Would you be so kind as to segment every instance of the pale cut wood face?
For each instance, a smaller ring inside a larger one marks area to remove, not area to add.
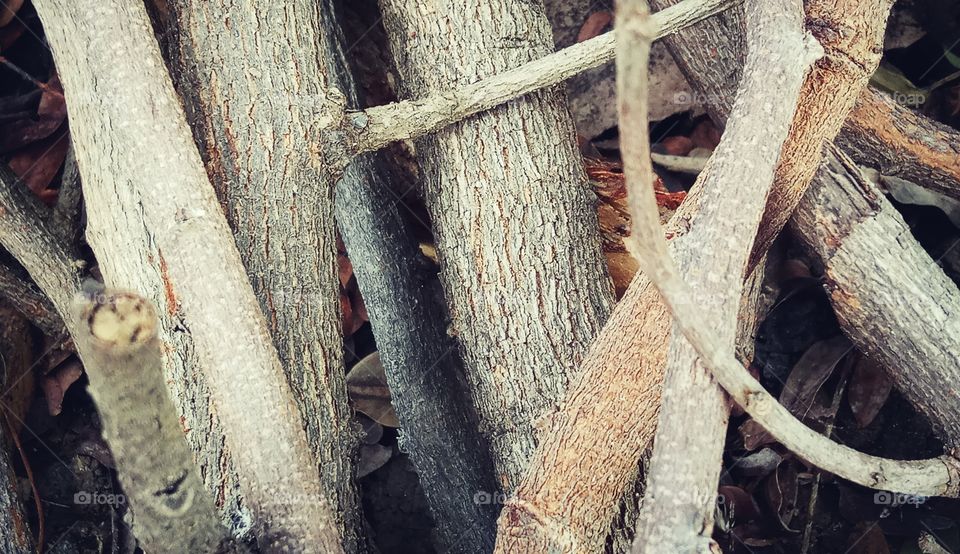
[[[153,306],[146,300],[132,293],[115,292],[98,295],[86,310],[84,317],[91,335],[105,347],[124,349],[141,347],[157,335],[157,315]]]

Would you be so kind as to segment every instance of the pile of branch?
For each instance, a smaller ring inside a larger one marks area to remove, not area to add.
[[[856,161],[959,198],[958,136],[864,88],[876,64],[889,2],[746,1],[746,33],[741,33],[739,11],[731,0],[686,0],[650,16],[642,0],[620,3],[617,30],[550,55],[550,31],[538,3],[493,2],[473,21],[450,5],[426,13],[406,2],[380,1],[406,101],[365,109],[343,48],[335,4],[175,1],[156,14],[170,75],[143,6],[109,1],[35,0],[65,86],[88,220],[86,235],[108,287],[138,292],[96,300],[78,318],[71,304],[85,271],[75,244],[77,196],[66,189],[52,214],[0,167],[0,243],[13,259],[0,259],[0,290],[47,335],[70,333],[87,368],[144,544],[155,544],[184,520],[183,549],[210,549],[252,528],[263,549],[368,550],[354,477],[355,440],[346,399],[337,298],[335,221],[353,259],[411,455],[437,521],[437,543],[452,551],[598,551],[607,540],[617,507],[634,488],[643,454],[657,433],[635,548],[648,551],[708,551],[728,403],[723,389],[775,437],[806,461],[861,485],[915,494],[957,496],[960,466],[952,456],[906,462],[875,458],[833,443],[796,420],[751,377],[733,352],[752,330],[736,318],[757,319],[755,288],[766,250],[791,216],[794,233],[824,264],[828,290],[845,331],[862,350],[892,369],[892,378],[954,451],[960,422],[942,381],[959,377],[960,326],[960,293],[914,241],[897,213],[861,174]],[[628,244],[643,269],[614,310],[588,191],[559,82],[612,59],[616,47],[622,144],[634,237]],[[667,44],[719,124],[729,119],[723,139],[688,198],[663,233],[652,197],[645,75],[650,42],[701,22]],[[416,245],[390,192],[389,159],[377,149],[415,138],[452,323],[424,285]],[[131,441],[120,426],[148,426],[133,414],[139,402],[119,380],[132,364],[150,368],[150,390],[170,389],[141,414],[159,427]],[[135,460],[145,440],[171,445],[160,465]],[[512,494],[498,521],[495,505],[468,501],[472,496]],[[197,466],[177,435],[182,413]],[[220,529],[212,497],[232,528]],[[268,40],[256,32],[263,24],[280,34]]]

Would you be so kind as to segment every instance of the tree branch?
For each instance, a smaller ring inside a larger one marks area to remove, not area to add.
[[[549,422],[583,356],[608,315],[613,295],[599,245],[599,230],[570,117],[561,91],[547,89],[498,107],[421,138],[415,143],[425,186],[424,195],[436,236],[441,280],[452,317],[448,332],[456,337],[463,356],[471,403],[477,407],[480,433],[490,446],[500,487],[509,491],[517,485],[537,442],[538,427]],[[381,0],[384,22],[403,87],[409,96],[420,97],[512,68],[547,54],[553,47],[549,25],[539,1],[487,0],[478,19],[454,3],[435,3],[436,11],[428,13],[407,0]],[[433,33],[437,19],[443,20],[449,32]],[[517,47],[516,29],[524,29],[521,49]],[[470,491],[491,497],[500,491]]]
[[[778,167],[778,155],[788,138],[807,71],[823,51],[803,30],[803,4],[798,0],[747,0],[747,62],[727,130],[698,181],[704,196],[696,215],[687,222],[687,231],[673,237],[674,253],[684,277],[696,286],[697,296],[684,296],[682,301],[708,315],[714,330],[711,348],[733,354],[737,314],[746,266],[767,193],[773,186]],[[696,352],[680,333],[687,322],[677,320],[671,340],[658,425],[645,500],[639,517],[636,547],[651,552],[708,551],[728,408],[724,397],[697,362]],[[658,219],[649,219],[649,208],[657,209],[648,191],[637,189],[654,181],[650,158],[646,116],[646,58],[632,60],[642,50],[637,43],[641,37],[626,34],[618,48],[618,70],[621,140],[631,217],[636,258],[673,312],[673,294],[693,294],[671,263]],[[629,11],[622,16],[621,32],[630,25]],[[695,419],[697,431],[690,432]]]
[[[323,159],[304,146],[309,136],[327,136],[321,114],[329,97],[330,62],[323,46],[338,31],[327,10],[319,8],[316,0],[276,2],[207,0],[172,0],[167,3],[165,29],[170,69],[207,171],[225,213],[247,275],[266,321],[307,432],[307,441],[320,472],[321,483],[332,508],[345,551],[365,551],[370,538],[365,535],[358,488],[355,482],[358,438],[346,392],[339,287],[336,270],[336,227],[334,213],[334,179]],[[271,41],[263,41],[263,29],[270,29]],[[284,43],[298,44],[297,48],[274,48]],[[230,27],[212,22],[231,21]]]
[[[915,111],[899,104],[886,94],[867,87],[860,95],[836,142],[859,164],[878,169],[883,175],[898,177],[956,199],[960,198],[960,132],[930,119]]]
[[[177,312],[193,338],[231,450],[245,499],[252,508],[264,550],[341,550],[339,539],[304,432],[304,426],[229,229],[206,174],[165,68],[144,5],[116,0],[40,0],[34,4],[41,16],[64,86],[87,200],[91,245],[104,266],[106,279],[154,294],[162,289],[167,311]],[[143,260],[151,251],[134,242],[146,229],[162,258]],[[109,232],[115,227],[134,229],[133,236]]]
[[[131,293],[97,291],[91,296],[79,295],[75,309],[75,342],[90,379],[90,389],[103,423],[103,432],[117,465],[121,484],[135,514],[134,530],[145,551],[198,552],[213,552],[227,546],[228,541],[210,499],[207,495],[181,431],[175,409],[166,390],[160,341],[157,336],[158,319],[153,306],[143,298]]]
[[[902,394],[927,417],[953,455],[960,446],[960,412],[956,408],[956,395],[944,383],[960,382],[960,321],[954,314],[960,314],[960,290],[914,239],[909,228],[892,205],[862,174],[853,161],[833,146],[833,157],[819,169],[818,176],[791,222],[802,243],[823,261],[827,282],[825,286],[843,328],[857,347],[889,369],[888,373]]]
[[[927,330],[930,320],[929,313],[941,313],[960,303],[956,289],[943,286],[946,277],[909,233],[891,231],[903,226],[893,207],[871,187],[864,187],[860,172],[848,169],[849,163],[841,161],[833,148],[827,148],[825,158],[829,171],[818,172],[816,187],[826,192],[817,194],[838,205],[834,208],[819,207],[810,193],[800,202],[794,228],[801,233],[800,239],[810,244],[854,235],[859,237],[843,244],[844,257],[824,259],[827,272],[849,296],[830,293],[844,332],[856,344],[879,360],[884,360],[888,373],[898,383],[915,383],[929,376],[932,383],[944,382],[938,375],[949,375],[956,371],[956,363],[942,353],[960,350],[960,336],[948,333],[938,333],[940,345],[931,343]],[[666,38],[667,44],[700,95],[712,100],[708,107],[717,124],[723,126],[729,109],[729,100],[738,80],[740,46],[733,39],[741,34],[737,17],[704,20],[697,28]],[[951,400],[935,406],[931,400],[942,399],[940,395],[923,396],[901,389],[913,402],[916,409],[930,419],[935,428],[944,429],[948,446],[955,431],[946,431],[947,414],[955,412],[955,402]],[[869,300],[855,293],[874,279],[877,286]],[[921,295],[913,282],[928,283],[937,294],[932,296]],[[700,193],[698,189],[691,192],[680,211],[694,205]],[[883,321],[883,326],[857,326],[860,321]],[[877,255],[876,248],[888,248],[899,255]],[[828,236],[820,228],[820,219],[830,221]],[[928,312],[901,309],[925,305]],[[834,218],[832,211],[858,216]],[[715,51],[712,60],[703,57],[706,50]],[[897,237],[895,247],[887,246],[892,235]],[[663,6],[671,0],[657,0],[655,4]],[[904,317],[891,317],[898,309]],[[877,223],[870,222],[875,210]],[[879,270],[878,259],[885,264]],[[891,286],[888,277],[898,284]],[[917,379],[910,374],[922,373]]]
[[[53,340],[61,344],[70,339],[57,309],[49,299],[30,278],[26,270],[4,251],[0,251],[0,295],[14,308],[28,319],[35,326]]]
[[[650,276],[675,318],[675,322],[720,384],[738,403],[781,442],[804,459],[826,470],[862,485],[913,494],[957,496],[960,468],[956,461],[948,457],[919,461],[898,461],[876,458],[837,444],[810,429],[797,420],[753,379],[733,355],[732,348],[719,338],[703,317],[703,299],[695,296],[667,256],[665,243],[659,236],[658,213],[653,195],[642,192],[642,176],[650,170],[640,167],[649,161],[645,122],[633,125],[624,127],[621,145],[626,155],[624,160],[635,160],[625,166],[631,199],[631,210],[639,244],[640,261],[646,274]],[[639,94],[634,87],[627,86],[625,98],[636,99]],[[693,494],[713,498],[715,494],[712,488],[708,491],[686,491]],[[733,117],[728,132],[736,136],[737,117]],[[658,494],[651,482],[651,500],[656,501]],[[744,82],[749,84],[750,70],[744,75]],[[750,194],[760,198],[765,197],[754,190]],[[699,548],[687,542],[682,548]],[[689,517],[682,525],[690,525]]]
[[[427,266],[397,196],[394,170],[385,151],[358,155],[346,169],[334,192],[337,222],[363,297],[402,431],[400,447],[412,460],[434,519],[434,538],[439,550],[452,553],[490,552],[493,547],[498,504],[465,500],[477,491],[498,491],[488,445],[482,440],[463,374],[462,361],[454,340],[445,331],[449,318],[435,271]],[[348,62],[340,32],[325,37],[332,83],[343,91],[351,108],[361,106],[361,93]],[[339,3],[326,0],[323,13],[331,18],[326,23],[327,28],[336,29]]]
[[[472,115],[530,93],[562,82],[586,70],[612,61],[615,38],[614,31],[602,35],[454,90],[431,94],[416,100],[407,100],[348,114],[345,123],[351,154],[377,150],[394,141],[410,139],[427,134]],[[686,0],[677,5],[657,13],[651,18],[656,39],[675,32],[737,4],[743,0]]]
[[[69,314],[73,295],[80,287],[80,270],[83,266],[78,254],[65,246],[62,238],[53,232],[46,220],[46,210],[10,170],[5,164],[0,164],[0,230],[0,243],[26,270],[56,308],[62,318]]]

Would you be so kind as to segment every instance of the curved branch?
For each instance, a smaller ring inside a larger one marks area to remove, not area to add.
[[[621,116],[626,132],[621,138],[621,146],[629,163],[625,164],[631,211],[640,260],[645,274],[649,276],[675,318],[675,324],[700,355],[703,362],[730,396],[777,439],[805,460],[841,477],[865,486],[912,494],[956,497],[960,491],[960,465],[953,457],[944,456],[928,460],[900,461],[870,456],[834,442],[807,427],[795,418],[754,379],[736,359],[731,348],[722,341],[702,315],[702,306],[667,254],[666,242],[660,236],[659,217],[655,199],[644,180],[651,173],[645,114],[638,116],[636,111],[631,119],[629,107]],[[621,100],[645,95],[645,83],[635,79],[623,85]],[[755,189],[751,194],[763,195]]]

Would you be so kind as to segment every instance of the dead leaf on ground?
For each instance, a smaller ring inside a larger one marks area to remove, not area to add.
[[[392,448],[377,444],[370,445],[364,444],[359,447],[359,458],[357,478],[362,478],[383,466],[392,458],[393,452]]]
[[[867,427],[875,418],[889,397],[893,384],[884,368],[879,364],[867,357],[861,356],[855,365],[848,388],[847,397],[851,410],[860,428]]]
[[[380,357],[379,352],[374,352],[361,360],[351,369],[346,378],[348,394],[356,410],[366,415],[375,421],[385,426],[399,428],[399,421],[391,401],[391,396]]]
[[[9,167],[35,195],[48,205],[55,204],[57,197],[57,190],[49,187],[62,166],[69,149],[70,142],[67,136],[66,125],[63,129],[44,139],[32,143],[16,151],[9,160]]]
[[[785,461],[778,466],[776,470],[765,480],[764,489],[767,502],[783,531],[794,533],[796,531],[789,526],[797,510],[798,478],[798,472],[791,461]]]
[[[6,0],[0,7],[0,27],[6,26],[15,19],[17,13],[24,3],[24,0]]]
[[[877,522],[862,522],[856,526],[849,538],[847,551],[851,554],[889,554],[890,551],[889,546],[881,529]]]
[[[810,346],[791,370],[779,399],[782,405],[800,419],[806,417],[814,402],[816,395],[832,374],[838,363],[854,348],[849,340],[842,334],[832,338],[817,342]]]
[[[31,143],[48,137],[60,128],[67,116],[67,110],[62,88],[58,77],[55,73],[46,84],[46,90],[41,91],[40,100],[35,112],[17,113],[12,114],[6,113],[0,115],[0,154],[10,153]],[[26,95],[36,94],[32,92]]]
[[[72,358],[41,378],[40,382],[48,408],[50,415],[55,416],[61,413],[64,396],[71,385],[77,381],[83,374],[83,370],[82,365],[78,358]]]
[[[608,26],[612,22],[613,16],[609,11],[599,11],[591,14],[586,20],[580,29],[575,42],[579,43],[585,41],[600,35]]]

